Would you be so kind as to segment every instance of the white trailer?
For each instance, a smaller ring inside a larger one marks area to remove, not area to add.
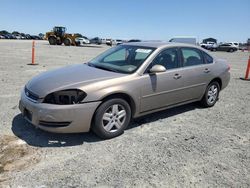
[[[184,36],[177,36],[169,40],[169,42],[184,43],[196,45],[197,43],[197,38],[196,37]]]

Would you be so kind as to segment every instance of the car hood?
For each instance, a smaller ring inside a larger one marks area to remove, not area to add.
[[[53,92],[62,90],[67,89],[73,89],[87,85],[94,82],[101,81],[113,78],[124,76],[124,74],[117,73],[109,71],[103,70],[88,66],[89,65],[83,64],[79,64],[77,65],[73,65],[62,68],[56,70],[50,71],[45,72],[37,76],[36,76],[32,79],[26,84],[26,88],[41,98],[45,97],[48,94]]]

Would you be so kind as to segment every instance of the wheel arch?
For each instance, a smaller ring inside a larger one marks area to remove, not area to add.
[[[48,38],[49,41],[49,38],[56,38],[56,36],[52,34],[53,35],[49,35]]]
[[[100,106],[101,105],[106,101],[110,99],[116,98],[120,98],[125,100],[129,105],[131,109],[131,118],[133,118],[135,114],[136,110],[136,104],[133,98],[128,94],[121,92],[115,92],[117,93],[112,93],[108,95],[107,95],[100,99],[100,101],[102,101],[97,107],[95,110],[95,111],[91,119],[91,126],[89,127],[92,127],[94,118],[97,110]]]
[[[217,77],[213,79],[209,82],[209,84],[208,85],[212,83],[213,82],[218,82],[219,85],[221,90],[222,86],[222,82],[221,78]]]
[[[222,85],[222,79],[218,77],[214,78],[210,81],[206,87],[207,88],[211,83],[217,81],[215,82],[219,82],[218,83],[221,91]],[[206,90],[205,90],[201,98],[204,97]]]
[[[125,100],[129,105],[131,109],[131,116],[133,117],[136,111],[136,104],[134,99],[129,94],[122,92],[115,92],[117,93],[112,93],[103,97],[101,100],[102,102],[100,105],[104,102],[110,99],[116,98],[120,98]]]

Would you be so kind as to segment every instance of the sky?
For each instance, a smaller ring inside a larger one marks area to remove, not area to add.
[[[250,37],[250,0],[122,0],[32,0],[0,0],[0,30],[17,31],[32,34],[44,33],[51,30],[54,26],[59,25],[67,27],[67,33],[80,33],[88,37],[95,37],[119,39],[165,40],[168,40],[175,36],[195,36],[200,41],[205,38],[210,37],[216,38],[220,42],[229,42],[231,41],[244,42]]]

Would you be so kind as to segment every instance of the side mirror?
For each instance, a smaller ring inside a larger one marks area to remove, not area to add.
[[[164,66],[156,64],[156,65],[153,66],[149,71],[149,73],[153,74],[163,72],[167,71],[166,70],[166,68]]]

